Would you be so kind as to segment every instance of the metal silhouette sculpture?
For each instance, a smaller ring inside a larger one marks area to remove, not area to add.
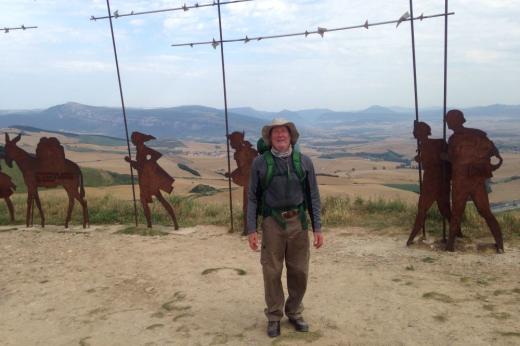
[[[0,198],[3,198],[7,206],[10,216],[10,221],[13,222],[15,221],[14,212],[14,207],[10,197],[14,192],[16,185],[12,181],[10,176],[0,171]]]
[[[451,220],[450,199],[450,167],[448,162],[442,160],[440,155],[447,150],[447,143],[442,139],[430,139],[431,129],[429,125],[423,122],[414,121],[414,126],[413,135],[418,141],[419,147],[418,149],[419,153],[414,159],[421,164],[424,172],[418,205],[418,210],[414,225],[406,245],[411,245],[414,239],[420,230],[424,225],[428,211],[435,201],[436,202],[440,212],[447,220]]]
[[[12,168],[12,161],[16,162],[23,175],[24,181],[27,187],[27,205],[26,224],[28,228],[31,224],[30,219],[33,209],[33,203],[34,201],[40,213],[41,227],[45,227],[45,219],[38,192],[38,187],[45,187],[47,188],[61,186],[65,189],[69,200],[65,224],[65,228],[68,228],[74,204],[76,198],[81,205],[83,213],[83,229],[88,225],[89,219],[82,172],[77,164],[65,158],[64,150],[57,138],[52,137],[48,138],[45,137],[41,138],[36,150],[36,155],[30,154],[21,148],[17,146],[17,142],[21,139],[21,134],[10,140],[9,136],[6,132],[5,137],[5,160],[8,166]]]
[[[244,227],[243,232],[246,233],[246,229],[247,221],[246,223],[247,214],[248,196],[247,196],[252,162],[257,157],[258,153],[252,146],[250,142],[245,140],[245,133],[235,131],[228,136],[231,147],[235,150],[234,157],[237,167],[230,175],[233,182],[243,188],[243,219]],[[226,178],[228,175],[226,172]]]
[[[454,245],[455,237],[458,231],[468,198],[472,199],[478,212],[485,220],[495,240],[495,246],[498,253],[503,252],[503,240],[500,226],[491,211],[485,181],[492,177],[492,173],[502,165],[503,160],[497,148],[484,131],[463,127],[465,120],[463,113],[459,110],[450,110],[446,116],[448,128],[454,131],[448,142],[448,152],[447,159],[451,162],[452,170],[452,216],[450,221],[449,234],[446,246],[446,251],[454,251]],[[491,163],[491,157],[495,157],[500,161],[496,164]]]
[[[155,150],[148,147],[143,143],[156,138],[152,136],[138,132],[133,132],[131,136],[131,141],[136,147],[136,160],[134,161],[127,156],[125,157],[125,161],[129,162],[138,173],[138,179],[140,191],[140,197],[147,223],[147,227],[152,228],[151,217],[151,212],[148,204],[153,202],[153,195],[157,198],[166,210],[172,219],[176,230],[179,228],[174,209],[162,195],[161,190],[170,194],[173,190],[173,184],[175,179],[168,174],[156,161],[163,155]]]

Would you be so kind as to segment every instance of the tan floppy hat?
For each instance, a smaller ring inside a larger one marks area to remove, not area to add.
[[[299,132],[298,132],[294,123],[282,118],[276,118],[272,120],[271,124],[267,125],[262,128],[262,136],[265,143],[269,146],[270,144],[270,132],[272,128],[280,126],[286,126],[289,130],[291,137],[291,145],[295,145],[299,137]]]

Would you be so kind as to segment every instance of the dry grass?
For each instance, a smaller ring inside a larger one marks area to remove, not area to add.
[[[381,230],[390,228],[395,231],[405,233],[409,232],[414,222],[416,211],[414,206],[399,200],[366,200],[361,198],[351,199],[347,197],[326,197],[322,202],[322,222],[324,227],[359,226],[375,230]],[[229,225],[229,217],[230,213],[227,203],[209,203],[192,195],[186,197],[170,196],[169,200],[174,208],[181,227],[189,227],[202,224],[208,224],[224,226]],[[134,209],[132,201],[118,199],[112,195],[105,195],[88,199],[90,220],[90,224],[132,224],[134,220]],[[474,238],[488,237],[490,235],[485,222],[478,214],[474,206],[470,204],[467,208],[463,219],[462,228],[465,235]],[[63,224],[66,216],[66,199],[53,195],[48,195],[42,202],[47,224]],[[504,212],[496,216],[502,228],[504,238],[508,240],[520,237],[520,212]],[[440,235],[442,231],[442,217],[436,208],[432,208],[429,213],[426,227],[429,233]],[[172,221],[169,216],[159,203],[150,204],[153,217],[152,221],[153,225],[171,225]],[[17,194],[13,199],[16,212],[16,224],[23,224],[25,220],[25,197]],[[243,215],[240,208],[234,207],[234,230],[241,230],[243,226]],[[0,225],[10,224],[5,204],[0,203]],[[72,218],[72,224],[81,224],[82,217],[80,206],[76,204]],[[145,223],[141,206],[138,202],[137,208],[140,223]],[[39,224],[39,214],[34,213],[34,223]]]
[[[399,200],[366,200],[359,198],[354,199],[338,197],[326,197],[322,205],[322,220],[325,227],[340,226],[360,226],[378,230],[389,228],[400,230],[404,232],[409,232],[415,219],[416,207]],[[477,238],[490,236],[489,231],[485,222],[480,216],[473,205],[469,204],[466,209],[462,225],[463,233],[468,236]],[[516,212],[505,212],[496,215],[501,226],[505,239],[520,238],[520,215]],[[442,218],[436,206],[429,211],[426,227],[429,233],[442,234]]]
[[[182,197],[173,196],[168,199],[173,206],[181,227],[190,227],[200,224],[229,225],[229,208],[225,205],[209,204],[201,203],[195,199],[188,197]],[[121,200],[109,195],[102,197],[95,197],[88,200],[90,224],[134,224],[134,209],[133,202]],[[67,203],[66,199],[50,196],[41,201],[47,224],[64,224],[66,213]],[[156,202],[150,205],[152,213],[152,223],[156,225],[171,225],[172,221],[160,203]],[[18,195],[13,198],[15,209],[16,224],[25,224],[26,198]],[[7,209],[4,203],[0,203],[0,225],[10,224]],[[81,208],[77,202],[72,215],[72,224],[82,224]],[[237,211],[234,216],[236,222],[235,229],[241,229],[241,213]],[[143,224],[145,220],[139,201],[137,206],[139,223]],[[40,220],[38,212],[34,212],[34,224],[39,224]]]

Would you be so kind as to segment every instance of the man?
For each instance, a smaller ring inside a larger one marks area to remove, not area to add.
[[[271,337],[280,336],[280,321],[285,313],[297,331],[306,332],[310,329],[302,316],[303,307],[302,302],[307,287],[309,260],[309,245],[306,212],[310,213],[314,237],[314,246],[319,249],[323,244],[323,236],[321,232],[319,192],[313,165],[309,157],[301,154],[294,149],[299,134],[294,124],[282,119],[274,119],[271,124],[262,128],[262,139],[270,149],[253,161],[250,178],[248,197],[247,224],[249,236],[249,245],[253,251],[258,249],[257,222],[257,210],[260,210],[263,217],[261,259],[263,271],[266,307],[265,312],[268,319],[267,334]],[[285,302],[281,278],[284,260],[287,268],[288,298]]]
[[[418,210],[414,226],[407,242],[407,246],[411,245],[416,235],[424,225],[427,213],[434,202],[436,202],[440,212],[446,219],[450,220],[451,216],[449,196],[450,196],[450,176],[449,165],[441,159],[441,154],[447,150],[447,143],[442,139],[430,139],[431,129],[429,125],[423,122],[414,121],[414,127],[413,134],[419,143],[419,151],[420,155],[416,156],[415,160],[420,163],[424,171],[422,186],[420,193],[418,205]]]
[[[454,240],[460,226],[461,220],[467,200],[471,197],[480,215],[484,218],[494,237],[496,250],[499,253],[503,252],[503,241],[500,227],[490,208],[485,181],[492,177],[492,172],[500,167],[503,160],[494,144],[483,131],[464,127],[465,119],[463,113],[459,110],[450,110],[445,117],[449,129],[454,131],[448,142],[448,153],[447,157],[452,166],[452,217],[450,221],[450,227],[446,250],[454,252]],[[491,164],[491,157],[496,157],[500,161],[496,164]]]

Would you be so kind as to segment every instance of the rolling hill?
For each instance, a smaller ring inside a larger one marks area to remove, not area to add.
[[[246,131],[246,133],[259,133],[262,126],[275,117],[282,117],[296,123],[303,137],[328,137],[357,136],[368,138],[376,136],[390,136],[410,133],[415,112],[412,108],[372,106],[366,109],[357,111],[334,111],[327,109],[314,109],[294,111],[284,110],[277,112],[260,111],[249,107],[233,108],[229,111],[229,131]],[[110,137],[125,138],[122,110],[116,107],[99,107],[70,102],[41,110],[0,110],[0,127],[39,128],[49,131],[69,132],[77,134],[96,134],[107,136],[107,141],[111,141]],[[222,137],[225,132],[224,110],[202,106],[180,106],[176,107],[147,109],[141,108],[127,108],[127,114],[129,131],[137,130],[152,134],[158,138],[199,139],[210,140]],[[483,107],[462,108],[466,115],[470,126],[481,127],[496,135],[504,134],[510,136],[516,136],[520,129],[520,106],[510,105],[492,105]],[[428,122],[435,128],[442,126],[442,108],[426,108],[420,110],[420,119]]]

